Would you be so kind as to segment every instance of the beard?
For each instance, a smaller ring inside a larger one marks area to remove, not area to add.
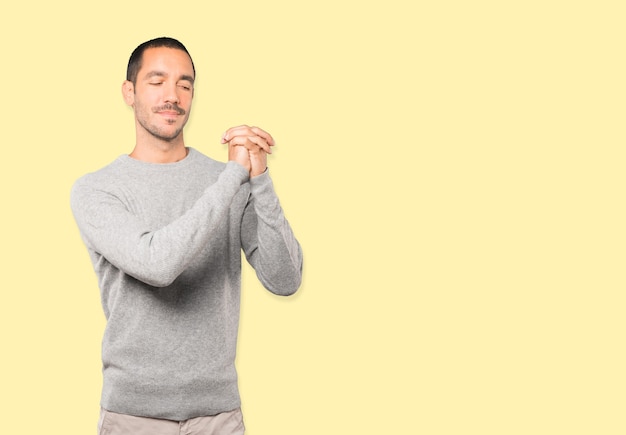
[[[177,128],[173,129],[151,123],[151,116],[163,110],[174,110],[181,116],[185,115],[186,111],[174,104],[168,104],[158,107],[154,107],[148,110],[136,110],[136,118],[141,127],[157,139],[167,142],[171,142],[177,139],[180,135],[188,119],[188,116],[185,117],[181,125]],[[176,123],[176,119],[168,119],[166,122],[171,125]]]

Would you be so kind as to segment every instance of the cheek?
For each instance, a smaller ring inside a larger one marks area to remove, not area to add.
[[[182,97],[179,103],[179,106],[186,110],[188,113],[191,108],[192,104],[192,97]]]

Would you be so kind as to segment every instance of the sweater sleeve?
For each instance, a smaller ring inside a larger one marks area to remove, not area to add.
[[[268,172],[250,179],[251,195],[244,214],[242,226],[242,244],[247,260],[255,270],[257,276],[266,289],[278,295],[289,295],[295,293],[300,286],[302,278],[303,256],[301,248],[293,233],[291,228],[285,217]]]
[[[71,205],[74,216],[82,236],[88,248],[98,253],[113,265],[127,274],[152,286],[163,287],[170,285],[185,269],[210,239],[214,229],[227,217],[230,205],[242,184],[248,180],[247,170],[231,161],[219,176],[217,181],[206,189],[204,193],[190,209],[180,217],[164,227],[156,229],[147,228],[146,224],[126,207],[124,202],[114,194],[94,185],[84,178],[77,181],[73,187],[71,195]]]

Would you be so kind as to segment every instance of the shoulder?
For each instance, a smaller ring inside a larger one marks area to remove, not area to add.
[[[79,177],[74,183],[72,187],[72,191],[79,189],[94,188],[102,188],[118,177],[120,173],[120,168],[121,156],[109,164],[95,171],[87,173]]]
[[[75,181],[70,190],[70,200],[71,208],[75,211],[86,208],[92,203],[99,200],[103,196],[117,195],[113,194],[118,190],[119,183],[125,183],[124,178],[124,171],[122,167],[122,155],[116,159],[116,160],[96,171],[84,174]]]

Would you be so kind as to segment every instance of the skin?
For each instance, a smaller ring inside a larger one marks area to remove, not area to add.
[[[184,51],[165,47],[147,49],[143,54],[142,65],[137,75],[136,85],[126,80],[122,85],[122,93],[125,102],[135,110],[136,144],[130,156],[139,160],[154,163],[171,163],[184,159],[188,153],[185,146],[183,130],[189,118],[194,92],[194,73],[190,58]],[[258,127],[240,125],[229,129],[222,135],[222,143],[228,145],[228,157],[230,161],[235,161],[247,169],[251,177],[262,174],[267,169],[267,154],[271,154],[271,148],[275,143],[271,135]]]

